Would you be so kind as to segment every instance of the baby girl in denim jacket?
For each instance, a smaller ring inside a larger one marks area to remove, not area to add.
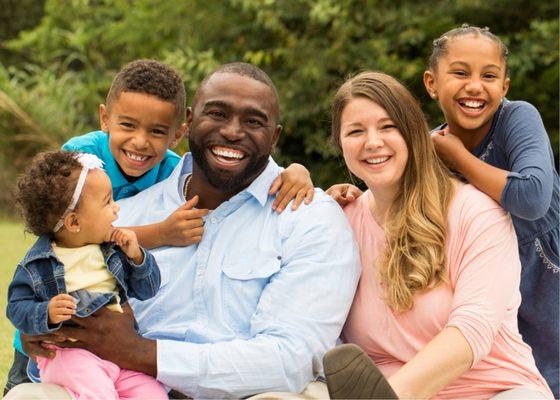
[[[87,317],[104,306],[115,312],[123,312],[122,305],[131,297],[144,300],[154,296],[160,286],[160,272],[152,255],[139,246],[133,231],[112,227],[120,207],[113,201],[111,182],[102,168],[102,161],[90,154],[55,151],[38,154],[18,181],[17,201],[21,207],[27,230],[40,237],[17,267],[8,291],[7,316],[17,329],[28,335],[37,335],[55,332],[66,321]],[[64,387],[73,398],[167,398],[166,389],[152,377],[138,372],[121,369],[114,363],[104,360],[85,350],[77,348],[65,348],[49,345],[57,355],[52,359],[38,357],[41,382],[58,384]]]

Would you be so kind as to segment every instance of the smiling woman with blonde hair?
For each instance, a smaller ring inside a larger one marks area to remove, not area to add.
[[[521,298],[519,291],[520,267],[515,234],[509,217],[497,203],[471,185],[465,185],[453,179],[435,153],[424,117],[416,100],[399,81],[382,73],[364,72],[346,81],[337,92],[333,107],[332,134],[350,171],[365,182],[369,190],[357,200],[346,207],[345,212],[352,226],[361,251],[362,273],[355,299],[343,332],[344,339],[359,346],[343,345],[329,352],[323,359],[331,398],[473,398],[512,397],[551,398],[552,394],[537,370],[529,347],[523,342],[518,330],[516,317]]]

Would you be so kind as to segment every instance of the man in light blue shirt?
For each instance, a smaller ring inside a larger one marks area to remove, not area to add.
[[[87,329],[63,328],[65,334],[80,341],[69,345],[83,347],[120,366],[152,375],[168,387],[191,397],[215,398],[240,397],[271,391],[301,392],[321,374],[323,354],[335,345],[352,302],[360,271],[358,251],[346,218],[336,203],[321,191],[317,191],[313,203],[277,215],[271,207],[273,198],[267,194],[271,183],[282,170],[270,157],[280,133],[278,97],[271,79],[259,69],[249,64],[235,63],[224,65],[204,80],[197,92],[188,115],[190,153],[186,154],[169,178],[133,197],[122,201],[119,223],[123,225],[152,224],[165,218],[187,200],[199,195],[199,207],[212,210],[206,218],[203,237],[199,244],[185,247],[164,247],[152,251],[161,270],[162,284],[157,296],[147,301],[131,301],[142,335],[135,334],[130,316],[104,311],[92,318],[76,322]]]

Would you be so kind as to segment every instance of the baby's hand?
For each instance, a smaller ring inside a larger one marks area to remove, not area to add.
[[[327,189],[326,193],[332,197],[341,207],[343,207],[352,202],[364,193],[360,189],[353,185],[346,183],[342,184],[336,184]]]
[[[457,161],[466,149],[462,141],[456,136],[449,132],[448,126],[444,130],[434,131],[431,135],[432,142],[439,157],[450,169],[457,170]]]
[[[159,225],[159,231],[165,245],[174,246],[187,246],[201,241],[202,236],[204,229],[203,227],[204,223],[202,217],[208,214],[208,209],[194,209],[199,199],[198,194],[191,199],[181,206]]]
[[[291,209],[296,210],[304,199],[306,204],[310,204],[314,195],[314,190],[313,183],[311,179],[309,171],[302,165],[294,163],[284,170],[273,182],[269,190],[269,195],[277,194],[276,198],[272,204],[272,208],[279,213],[283,211],[289,202],[294,198]]]
[[[75,299],[71,296],[67,294],[60,294],[50,299],[48,306],[48,322],[51,324],[57,324],[70,319],[72,315],[76,314],[76,308]]]
[[[135,264],[138,265],[142,264],[144,260],[144,256],[142,251],[139,246],[136,234],[132,231],[127,229],[119,228],[115,228],[112,233],[110,240],[115,243],[121,248],[128,258],[132,259]]]

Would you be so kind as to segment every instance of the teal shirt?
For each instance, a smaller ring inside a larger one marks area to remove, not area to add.
[[[165,155],[161,162],[154,167],[133,183],[130,183],[122,174],[109,148],[109,134],[102,131],[94,131],[83,135],[72,138],[62,146],[63,150],[89,153],[98,156],[104,163],[104,169],[110,178],[113,190],[113,196],[115,200],[119,200],[133,196],[140,192],[165,179],[170,175],[181,159],[177,154],[170,150],[167,150]],[[21,345],[20,332],[16,330],[14,338],[14,347],[19,351],[25,355]]]
[[[100,158],[104,163],[104,169],[110,178],[113,190],[113,196],[115,200],[119,200],[133,196],[142,191],[167,178],[171,173],[180,161],[180,157],[171,150],[167,150],[165,155],[161,162],[154,167],[133,183],[129,182],[122,174],[109,148],[109,134],[102,131],[94,131],[71,139],[62,146],[63,150],[82,152],[93,154]]]

